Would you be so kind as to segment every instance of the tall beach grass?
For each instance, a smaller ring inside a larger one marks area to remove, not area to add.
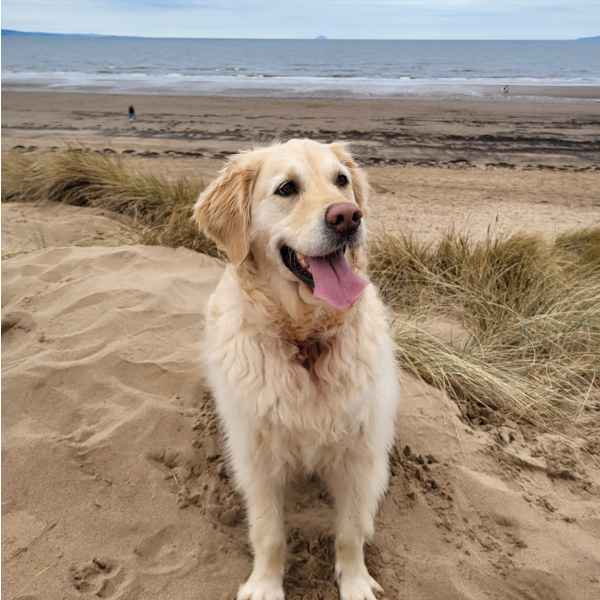
[[[17,153],[8,153],[2,160],[2,200],[26,202],[58,202],[79,206],[98,207],[128,216],[141,228],[141,240],[146,243],[173,246],[185,246],[194,250],[215,256],[219,253],[214,244],[199,232],[190,219],[192,207],[203,187],[203,181],[185,178],[174,180],[152,173],[142,172],[123,160],[81,148],[72,148],[65,151],[35,156]]]

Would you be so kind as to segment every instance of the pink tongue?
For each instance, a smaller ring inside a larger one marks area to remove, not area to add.
[[[343,253],[340,253],[333,258],[306,257],[315,283],[314,296],[324,300],[337,309],[345,309],[354,304],[368,283],[353,272]]]

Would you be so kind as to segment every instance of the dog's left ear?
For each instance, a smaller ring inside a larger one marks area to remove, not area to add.
[[[355,162],[345,143],[339,142],[335,142],[329,145],[336,156],[337,156],[341,163],[345,165],[350,171],[354,195],[357,203],[363,212],[366,213],[368,204],[369,190],[370,189],[365,171]]]
[[[252,168],[248,155],[243,154],[232,157],[216,179],[201,193],[194,207],[194,218],[200,229],[223,250],[234,265],[239,266],[246,258],[250,249],[249,231],[251,216],[251,200],[253,184],[256,177],[256,170]]]

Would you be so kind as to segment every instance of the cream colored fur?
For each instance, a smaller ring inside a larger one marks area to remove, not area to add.
[[[285,267],[278,252],[282,242],[307,255],[320,255],[324,247],[323,223],[326,206],[337,201],[354,201],[366,212],[368,188],[364,175],[341,144],[326,145],[307,140],[295,140],[235,156],[214,183],[199,197],[194,214],[201,228],[227,252],[231,261],[208,304],[204,350],[205,368],[225,433],[235,480],[246,502],[254,562],[253,571],[238,593],[238,600],[282,600],[285,561],[284,492],[287,479],[297,472],[317,473],[327,485],[336,503],[336,574],[341,600],[373,600],[380,587],[369,574],[364,562],[363,544],[373,533],[374,516],[388,482],[388,453],[393,442],[395,414],[399,395],[393,349],[386,312],[373,286],[369,284],[356,304],[346,311],[337,311],[312,296],[312,291]],[[303,341],[318,340],[319,354],[308,369],[298,358]],[[273,195],[278,184],[291,177],[300,184],[300,193],[292,199]],[[364,273],[366,266],[365,234],[350,255],[352,265]],[[346,173],[351,184],[342,190],[333,183],[338,172]]]

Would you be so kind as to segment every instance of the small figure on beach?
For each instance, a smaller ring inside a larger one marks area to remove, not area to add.
[[[509,87],[510,86],[506,85],[502,88],[502,91],[503,95],[508,95],[509,93]]]
[[[130,105],[128,111],[128,117],[130,122],[131,122],[136,120],[136,116],[135,109],[133,105]]]

